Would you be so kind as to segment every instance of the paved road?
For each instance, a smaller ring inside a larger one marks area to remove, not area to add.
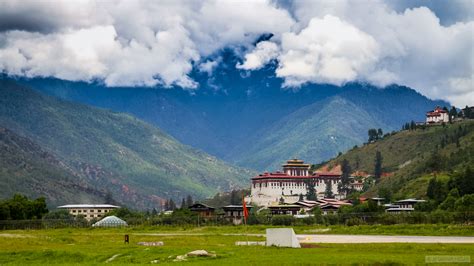
[[[396,236],[374,235],[297,235],[297,239],[302,243],[467,243],[474,244],[474,237],[441,236]]]
[[[297,235],[297,239],[302,243],[463,243],[474,244],[474,237],[443,236],[396,236],[374,235],[345,235],[323,234],[317,235],[311,234],[309,235]],[[135,233],[135,235],[169,236],[197,236],[214,235],[207,233]],[[225,236],[258,236],[265,237],[265,234],[251,234],[237,233],[235,234],[221,234]]]

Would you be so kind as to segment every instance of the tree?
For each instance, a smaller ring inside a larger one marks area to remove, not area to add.
[[[447,193],[447,189],[446,184],[442,182],[437,180],[436,177],[434,177],[430,179],[427,189],[427,194],[428,198],[435,200],[438,203],[442,202],[446,197]]]
[[[304,198],[303,194],[300,194],[299,197],[299,201],[303,201],[304,199]]]
[[[241,198],[237,190],[232,190],[231,193],[230,204],[233,205],[240,205],[241,203]]]
[[[188,207],[194,204],[193,200],[191,195],[188,195],[186,199],[186,203]]]
[[[173,199],[170,198],[169,201],[169,210],[172,210],[173,211],[177,209],[175,202],[174,203]]]
[[[392,198],[392,191],[389,189],[385,187],[381,187],[378,191],[378,196],[385,199],[387,201],[385,202],[390,202]]]
[[[73,215],[69,213],[69,211],[62,209],[64,210],[58,210],[50,212],[45,215],[44,215],[43,219],[74,219],[74,217]]]
[[[455,107],[453,106],[452,106],[449,112],[449,120],[451,123],[452,119],[453,119],[457,117],[458,115],[458,113]]]
[[[306,182],[307,191],[306,198],[308,200],[317,200],[317,196],[314,182],[313,180],[309,180],[307,181]]]
[[[350,191],[350,180],[351,168],[349,162],[345,159],[344,159],[341,164],[341,169],[342,173],[341,177],[341,181],[338,185],[338,190],[339,194],[342,194],[347,195]]]
[[[468,194],[474,194],[474,174],[470,166],[465,166],[467,167],[463,171],[455,173],[451,181],[450,182],[450,188],[457,188],[461,196]]]
[[[325,181],[325,194],[324,192],[325,198],[333,198],[334,196],[333,192],[332,191],[332,187],[331,182],[332,181],[329,180]]]
[[[378,138],[377,130],[375,129],[369,129],[368,132],[368,142],[370,143],[376,141]]]
[[[380,152],[381,151],[377,151],[375,156],[374,169],[374,177],[376,182],[379,182],[382,174],[382,168],[383,158]]]
[[[377,131],[377,139],[382,139],[383,135],[383,132],[381,128],[380,127]]]
[[[117,203],[113,198],[112,193],[109,191],[107,191],[104,199],[105,200],[105,204],[109,204],[116,205]]]
[[[180,208],[183,209],[187,207],[186,202],[184,198],[182,198],[182,202],[181,203]]]

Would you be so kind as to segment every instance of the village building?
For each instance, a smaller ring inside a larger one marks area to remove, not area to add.
[[[325,193],[327,185],[331,187],[332,192],[337,195],[337,186],[340,181],[341,173],[334,171],[329,172],[324,169],[311,174],[309,173],[310,165],[305,164],[303,160],[292,159],[282,166],[282,171],[277,171],[272,173],[268,172],[258,175],[252,178],[250,201],[259,206],[268,206],[283,203],[295,203],[300,199],[300,195],[306,196],[308,189],[307,184],[313,183],[318,197],[323,197]]]
[[[432,124],[445,122],[445,123],[449,122],[449,115],[448,111],[445,110],[438,106],[435,109],[426,113],[426,123],[428,124]]]
[[[211,218],[214,216],[215,208],[201,203],[196,203],[188,207],[189,210],[193,212],[195,212],[202,218]]]
[[[405,200],[401,200],[394,202],[396,203],[385,204],[386,212],[395,213],[410,212],[415,210],[414,208],[417,203],[427,202],[425,200],[413,199],[403,199]]]
[[[270,211],[271,215],[292,215],[292,216],[296,215],[300,212],[301,208],[301,206],[294,204],[290,205],[278,205],[268,206],[268,208]]]
[[[104,217],[107,213],[115,209],[119,208],[121,207],[113,205],[107,204],[71,204],[69,205],[65,205],[57,207],[59,209],[64,209],[68,211],[71,215],[75,216],[82,215],[86,220],[90,221],[90,220]]]
[[[229,221],[233,223],[234,225],[238,225],[243,223],[243,206],[241,205],[229,205],[222,207],[222,208],[224,212],[224,218]],[[252,208],[252,206],[246,206],[247,209],[249,213]]]

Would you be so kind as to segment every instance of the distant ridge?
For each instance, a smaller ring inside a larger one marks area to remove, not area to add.
[[[62,163],[73,172],[77,182],[102,192],[109,191],[117,201],[137,208],[157,208],[164,197],[178,199],[189,194],[196,198],[210,196],[221,190],[243,187],[252,173],[247,170],[233,167],[205,153],[181,144],[158,129],[132,116],[60,100],[50,96],[43,95],[11,80],[2,79],[0,83],[0,126],[8,129],[31,140]],[[17,175],[17,184],[28,183],[31,178],[27,173]],[[24,192],[28,194],[34,192],[13,184],[8,191]],[[56,203],[79,203],[68,201],[74,199],[58,195]],[[64,174],[71,180],[71,175]]]

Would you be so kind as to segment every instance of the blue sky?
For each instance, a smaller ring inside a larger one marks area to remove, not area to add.
[[[339,85],[352,81],[368,82],[381,87],[393,83],[410,86],[430,98],[447,100],[458,106],[474,105],[473,66],[474,26],[472,1],[424,1],[420,0],[370,1],[359,0],[315,1],[110,1],[16,1],[2,0],[0,4],[0,71],[12,75],[32,77],[49,76],[69,80],[102,80],[106,86],[180,86],[187,89],[199,89],[199,84],[189,76],[193,69],[200,69],[212,76],[212,69],[220,63],[219,52],[226,47],[234,47],[243,60],[235,66],[243,72],[254,71],[275,60],[278,64],[274,74],[284,80],[284,88],[294,88],[306,83],[327,83]],[[255,39],[263,33],[273,33],[273,38],[253,46]]]

